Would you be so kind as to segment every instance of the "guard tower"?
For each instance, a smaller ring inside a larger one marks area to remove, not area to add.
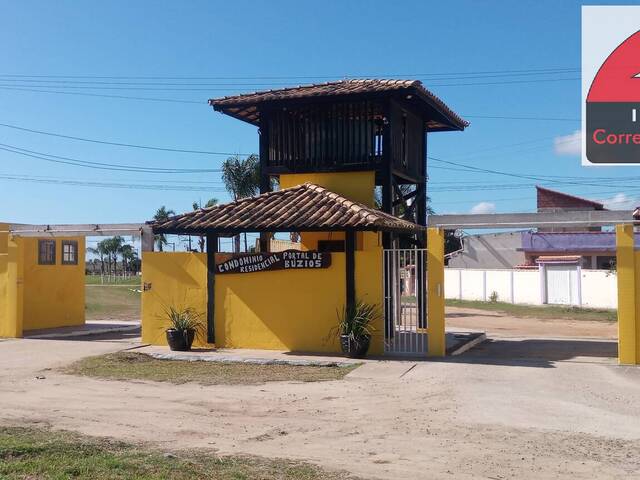
[[[261,194],[271,189],[271,177],[294,173],[321,173],[371,171],[375,172],[375,186],[379,191],[380,206],[383,211],[421,225],[426,225],[426,179],[427,133],[464,130],[468,123],[455,113],[441,100],[423,87],[419,80],[352,79],[333,82],[258,92],[209,100],[215,110],[260,127]],[[398,240],[391,234],[384,234],[383,246],[390,249]],[[424,239],[416,235],[405,240],[424,248]]]

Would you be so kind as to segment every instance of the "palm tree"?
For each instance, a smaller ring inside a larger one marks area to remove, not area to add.
[[[171,210],[172,209],[167,210],[163,204],[156,212],[153,218],[154,221],[159,222],[165,221],[171,216],[175,215],[175,211]],[[163,246],[168,244],[167,239],[164,234],[159,234],[154,236],[154,239],[159,251],[162,252],[163,250]]]
[[[99,256],[101,269],[100,267],[101,276],[102,275],[104,275],[105,271],[105,259],[104,261],[105,253],[104,246],[102,242],[102,241],[97,244],[95,248],[91,247],[90,246],[87,250],[91,253],[95,255]]]
[[[203,208],[209,208],[214,206],[218,204],[218,198],[210,198],[205,204],[204,206],[194,201],[192,205],[194,211]],[[199,248],[200,252],[203,253],[205,249],[205,237],[201,235],[198,240]]]
[[[110,273],[115,275],[117,272],[117,265],[118,257],[121,248],[124,243],[123,237],[119,236],[115,236],[101,241],[103,250],[104,249],[107,256],[110,268]],[[114,269],[111,272],[111,267]]]
[[[257,195],[260,190],[260,167],[259,156],[252,154],[243,159],[238,156],[229,157],[222,163],[222,179],[227,190],[235,202],[240,199]],[[240,250],[240,237],[238,234],[234,239],[234,250],[237,254]],[[245,250],[247,250],[247,237],[245,232]]]
[[[110,239],[108,238],[100,241],[97,245],[96,249],[101,257],[102,265],[102,271],[104,275],[104,260],[106,257],[107,265],[107,273],[111,275],[112,269],[112,259],[110,253],[110,244],[109,246]]]
[[[122,263],[122,269],[125,273],[129,272],[133,261],[137,256],[137,252],[134,250],[132,245],[128,244],[122,244],[119,249],[119,253],[121,257]]]

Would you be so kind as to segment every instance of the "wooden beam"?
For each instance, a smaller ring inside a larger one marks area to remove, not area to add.
[[[77,236],[104,236],[127,235],[139,236],[146,224],[142,223],[135,223],[133,224],[52,224],[46,225],[24,224],[11,224],[9,230],[13,236],[30,237],[43,237],[47,236],[52,237]]]
[[[346,231],[345,236],[346,270],[346,301],[347,307],[351,307],[355,305],[356,301],[355,276],[355,249],[356,243],[355,232],[351,231]]]
[[[566,226],[575,227],[585,227],[608,226],[633,223],[633,210],[621,211],[594,210],[592,211],[575,211],[540,213],[513,213],[491,214],[433,215],[429,216],[428,221],[429,227],[438,227],[446,229],[455,229],[466,228],[470,229],[499,228],[517,228],[558,227]]]
[[[218,245],[218,239],[216,235],[212,234],[206,235],[207,265],[207,343],[215,344],[215,269],[216,265],[215,260],[215,254],[217,253]]]

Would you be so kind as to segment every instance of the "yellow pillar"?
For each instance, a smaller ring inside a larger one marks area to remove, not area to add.
[[[22,337],[23,332],[22,327],[22,320],[21,301],[19,293],[19,279],[20,257],[19,246],[12,238],[9,232],[9,225],[4,223],[0,223],[0,337]]]
[[[428,290],[427,310],[428,320],[427,328],[428,336],[428,356],[445,356],[446,349],[445,334],[445,313],[444,290],[444,230],[437,228],[429,228],[427,234],[427,256]]]
[[[637,322],[640,318],[639,309],[640,299],[637,295],[637,288],[640,284],[640,271],[637,267],[636,256],[634,249],[634,234],[633,225],[617,225],[616,230],[617,263],[618,305],[618,360],[620,364],[640,364],[640,327]]]

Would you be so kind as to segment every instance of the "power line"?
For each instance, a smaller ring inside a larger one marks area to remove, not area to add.
[[[207,87],[201,86],[190,86],[186,84],[175,86],[156,84],[156,86],[144,86],[140,84],[127,85],[124,83],[117,84],[71,85],[50,84],[42,85],[24,84],[24,82],[19,84],[0,84],[0,88],[7,89],[25,89],[42,88],[97,90],[118,90],[141,91],[174,91],[197,92],[218,91],[229,92],[238,90],[238,87],[251,87],[251,89],[263,90],[267,90],[273,87],[280,88],[290,85],[286,83],[276,84],[228,84],[228,86],[222,88],[213,84]],[[568,78],[549,78],[517,80],[501,80],[484,82],[429,83],[428,87],[474,86],[493,85],[525,84],[580,80],[578,76]],[[161,99],[165,101],[173,101],[169,99]],[[469,79],[480,78],[478,77],[472,77]],[[58,92],[61,93],[73,93],[71,92]]]
[[[566,73],[580,72],[580,67],[555,67],[551,68],[516,69],[472,71],[435,72],[423,73],[399,73],[351,74],[315,75],[290,75],[284,76],[262,75],[217,76],[185,75],[174,76],[160,75],[142,76],[102,75],[72,75],[38,74],[0,74],[0,77],[21,78],[51,78],[66,79],[81,78],[85,79],[138,80],[288,80],[305,79],[309,80],[316,79],[358,78],[403,77],[437,77],[459,75],[471,76],[494,75],[520,75]]]
[[[586,196],[596,194],[595,195],[620,193],[620,189],[610,190],[590,192],[572,192],[571,195]],[[537,197],[527,196],[525,197],[492,198],[485,200],[491,202],[503,201],[526,200],[536,200]],[[437,205],[452,204],[456,204],[473,203],[477,202],[477,199],[473,200],[463,200],[439,202],[432,202]],[[624,203],[630,200],[613,201],[612,200],[600,198],[595,200],[597,201],[611,203]],[[636,192],[640,191],[640,187],[635,187],[627,190],[628,191]]]
[[[502,116],[480,115],[463,115],[463,117],[468,118],[494,119],[507,120],[520,120],[543,121],[563,121],[576,122],[582,120],[578,118],[568,118],[546,117],[520,116]]]
[[[206,173],[220,173],[221,169],[168,169],[152,167],[146,167],[97,162],[85,161],[63,156],[49,154],[26,149],[2,143],[0,143],[0,150],[9,152],[54,163],[64,164],[102,170],[125,171],[142,173],[183,174]]]
[[[97,85],[100,89],[104,86],[132,86],[136,87],[145,86],[152,86],[173,87],[177,86],[216,87],[259,87],[263,88],[289,86],[291,82],[256,81],[248,83],[240,81],[229,82],[230,78],[225,82],[203,82],[204,78],[163,78],[155,78],[155,82],[153,78],[125,78],[127,77],[108,79],[100,78],[88,79],[80,77],[56,77],[52,78],[10,77],[0,75],[0,81],[7,82],[14,82],[10,86],[14,85],[18,82],[22,82],[22,86],[33,87],[43,83],[53,84],[59,86],[73,84],[70,88],[92,88],[91,85]],[[519,77],[525,76],[529,77],[534,76],[562,75],[578,71],[571,69],[567,70],[537,72],[484,74],[472,74],[453,76],[437,76],[432,79],[437,81],[454,80],[472,80],[490,78]],[[361,79],[366,77],[356,76],[350,76],[349,79]],[[422,80],[431,81],[423,75]],[[196,82],[192,80],[201,80]]]
[[[182,153],[208,155],[216,155],[231,156],[235,155],[246,156],[251,155],[243,153],[219,152],[200,150],[153,146],[149,145],[133,144],[87,138],[62,134],[50,132],[28,128],[4,123],[0,123],[0,126],[8,128],[37,134],[50,136],[86,142],[124,147],[179,153]]]
[[[207,105],[206,101],[185,100],[177,99],[162,98],[142,97],[119,95],[100,94],[84,92],[69,92],[48,90],[14,87],[4,87],[0,86],[0,89],[5,90],[21,91],[54,94],[71,95],[97,97],[119,99],[135,100],[159,102],[181,103],[188,104],[192,104]]]
[[[432,156],[428,156],[429,159],[439,162],[452,165],[473,171],[512,177],[533,180],[541,182],[552,182],[558,184],[569,184],[582,185],[601,186],[600,184],[594,183],[555,180],[561,177],[553,176],[540,176],[520,174],[477,167],[456,162],[445,160]],[[633,188],[636,186],[620,186],[626,188]]]
[[[549,82],[570,81],[576,81],[582,79],[579,77],[573,77],[569,78],[549,79],[523,80],[502,81],[490,82],[474,82],[460,83],[438,84],[431,84],[427,87],[441,87],[464,86],[482,86],[497,85],[520,84],[545,83]]]
[[[185,191],[217,193],[222,193],[222,190],[213,190],[210,188],[181,185],[145,184],[106,182],[101,182],[86,180],[76,180],[51,177],[42,177],[23,175],[0,174],[0,180],[6,180],[37,183],[90,187],[126,189],[151,190],[172,191]]]

